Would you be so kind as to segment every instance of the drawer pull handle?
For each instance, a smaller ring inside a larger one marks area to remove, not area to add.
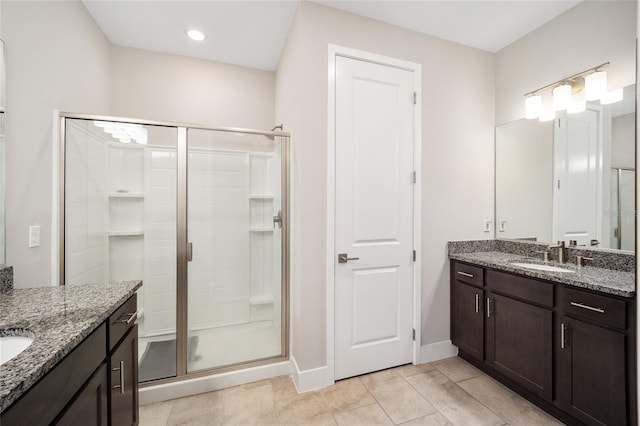
[[[471,278],[474,278],[474,276],[475,275],[471,274],[465,272],[460,271],[456,272],[460,275]]]
[[[487,319],[491,317],[491,300],[488,296],[486,299]]]
[[[132,313],[127,313],[123,315],[129,315],[129,318],[127,319],[123,319],[116,321],[119,323],[124,323],[128,325],[130,325],[136,319],[138,315],[138,311],[136,311]]]
[[[581,308],[600,313],[604,314],[605,312],[605,310],[603,309],[590,306],[575,302],[570,302],[571,305],[577,307]]]
[[[124,361],[120,361],[120,367],[118,368],[119,367],[112,368],[112,371],[119,371],[120,373],[120,385],[115,385],[111,388],[116,389],[120,389],[120,393],[123,394],[125,393],[125,388],[124,384],[125,382]]]
[[[476,293],[475,296],[475,313],[479,313],[479,305],[480,295]]]

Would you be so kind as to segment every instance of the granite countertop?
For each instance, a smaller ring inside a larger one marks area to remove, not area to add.
[[[11,290],[0,293],[0,335],[23,335],[34,337],[33,343],[19,355],[0,366],[0,412],[5,410],[101,324],[141,286],[142,282],[138,280],[113,283],[84,284]]]
[[[630,298],[635,297],[635,273],[626,271],[585,266],[579,268],[573,264],[566,263],[548,262],[549,265],[560,267],[574,271],[574,273],[550,272],[530,269],[513,265],[512,262],[533,263],[544,263],[541,259],[515,254],[497,251],[477,251],[465,253],[450,253],[449,258],[456,260],[535,278],[546,280],[614,295]]]

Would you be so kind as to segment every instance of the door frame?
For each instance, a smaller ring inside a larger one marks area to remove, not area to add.
[[[422,186],[421,182],[422,170],[422,152],[421,148],[422,134],[421,118],[422,114],[421,91],[422,64],[402,60],[333,44],[328,44],[327,125],[327,199],[326,270],[326,336],[327,384],[333,384],[335,379],[335,240],[336,182],[335,178],[336,168],[335,160],[336,146],[335,130],[336,126],[335,117],[336,81],[335,77],[336,57],[343,57],[398,68],[412,72],[414,90],[417,94],[413,112],[413,163],[417,177],[414,186],[413,211],[413,240],[418,259],[414,262],[413,273],[413,326],[415,334],[412,351],[414,364],[421,363],[421,220]]]

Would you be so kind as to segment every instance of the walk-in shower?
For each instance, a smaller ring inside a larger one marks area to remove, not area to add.
[[[284,360],[288,355],[288,243],[288,164],[289,134],[282,132],[206,128],[201,126],[61,114],[62,207],[61,282],[70,285],[104,281],[143,280],[138,300],[140,382],[170,381],[201,374]]]

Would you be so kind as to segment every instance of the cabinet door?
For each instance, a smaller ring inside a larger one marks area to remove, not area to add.
[[[483,290],[460,282],[456,280],[452,285],[452,313],[451,336],[453,344],[457,346],[460,350],[480,360],[483,360],[484,354],[484,328]]]
[[[601,425],[627,425],[625,347],[625,334],[580,321],[562,316],[558,326],[557,341],[557,403],[565,410],[586,424]]]
[[[136,325],[115,349],[109,359],[110,379],[110,424],[116,426],[134,425],[138,424],[138,369],[137,344],[138,330]]]
[[[107,388],[107,368],[104,362],[93,376],[76,396],[59,419],[55,424],[62,426],[74,426],[78,425],[95,426],[107,426],[107,397],[108,393]]]
[[[487,364],[523,387],[550,401],[552,397],[552,311],[517,300],[494,294],[488,293],[485,301],[487,313],[487,345],[486,350]]]

